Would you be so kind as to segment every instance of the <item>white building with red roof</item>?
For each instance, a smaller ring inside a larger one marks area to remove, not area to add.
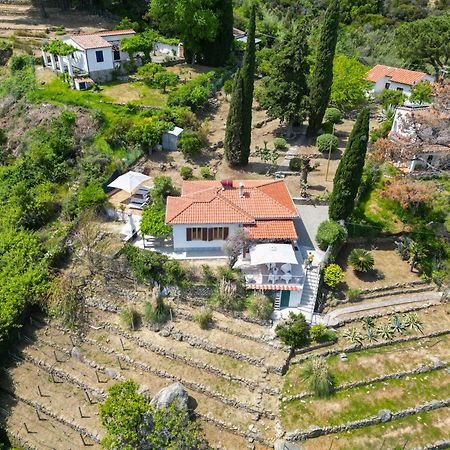
[[[103,31],[91,34],[73,34],[63,38],[63,42],[67,43],[76,49],[73,54],[65,56],[55,56],[43,51],[44,64],[53,70],[63,72],[67,72],[71,78],[77,77],[79,82],[83,82],[82,77],[89,78],[97,82],[111,80],[114,69],[119,69],[125,61],[129,61],[129,55],[121,50],[120,45],[121,40],[132,36],[136,34],[135,30],[130,29],[124,30]]]
[[[244,228],[248,233],[249,238],[256,241],[281,242],[291,243],[297,240],[297,234],[294,221],[298,216],[297,211],[284,181],[280,180],[253,180],[237,181],[185,181],[182,185],[182,192],[180,197],[168,197],[166,211],[166,224],[173,226],[173,246],[176,251],[191,249],[221,249],[228,237],[240,228]]]
[[[409,96],[414,88],[418,83],[426,81],[433,82],[434,78],[425,72],[415,71],[382,65],[376,65],[366,75],[365,79],[373,83],[373,87],[372,89],[373,93],[378,93],[385,89],[388,89],[402,91],[405,95]]]

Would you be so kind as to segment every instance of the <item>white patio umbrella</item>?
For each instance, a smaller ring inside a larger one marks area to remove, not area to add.
[[[267,244],[259,244],[250,248],[250,255],[251,265],[259,265],[273,263],[299,264],[293,248],[291,244],[281,244],[269,243]]]
[[[125,191],[131,194],[135,192],[139,186],[146,181],[150,180],[152,178],[139,172],[130,171],[115,179],[115,180],[108,185],[108,187],[120,189]]]

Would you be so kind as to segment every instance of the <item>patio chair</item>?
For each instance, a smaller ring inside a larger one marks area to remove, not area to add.
[[[291,272],[292,268],[292,265],[288,263],[281,265],[281,270],[286,274]]]
[[[290,273],[285,273],[285,274],[281,276],[281,280],[282,279],[287,283],[285,284],[289,284],[292,280],[293,277],[292,276]]]
[[[268,282],[274,284],[279,278],[279,276],[275,274],[269,274],[268,277]]]

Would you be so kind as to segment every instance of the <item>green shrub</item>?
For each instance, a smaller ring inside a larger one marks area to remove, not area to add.
[[[178,147],[180,148],[184,155],[190,156],[196,154],[201,150],[203,146],[203,142],[199,134],[195,131],[185,130],[181,135],[180,139],[178,141]]]
[[[155,203],[150,206],[145,208],[144,208],[140,225],[140,229],[142,234],[157,237],[167,237],[171,235],[172,229],[171,225],[166,225],[165,220],[165,211],[163,206],[159,203]]]
[[[155,301],[155,306],[149,301],[145,303],[144,310],[144,318],[147,323],[152,324],[158,324],[162,325],[168,321],[170,317],[170,307],[166,304],[161,296],[157,294]]]
[[[273,307],[271,299],[267,297],[264,293],[256,292],[250,296],[249,300],[249,304],[248,308],[252,316],[262,320],[269,320],[271,317]]]
[[[151,191],[151,197],[154,203],[158,203],[165,204],[166,197],[173,195],[179,195],[176,189],[173,185],[172,179],[167,176],[158,176],[154,178],[153,184],[154,185]]]
[[[324,281],[328,286],[332,288],[336,286],[341,282],[343,281],[344,277],[344,273],[342,269],[339,265],[335,264],[330,264],[325,268],[324,273]]]
[[[345,228],[338,223],[330,220],[326,220],[319,225],[318,230],[316,236],[316,240],[319,246],[322,250],[326,250],[327,246],[333,246],[343,244],[347,238],[347,232]]]
[[[102,205],[105,203],[107,196],[99,182],[92,182],[85,187],[80,189],[78,195],[78,205],[81,210],[91,207],[97,207]]]
[[[335,332],[333,330],[329,329],[322,324],[319,324],[311,326],[310,331],[310,335],[311,339],[319,343],[329,342],[333,342],[337,340],[337,336]]]
[[[10,68],[12,72],[15,72],[20,71],[27,67],[32,65],[32,59],[30,56],[26,55],[15,55],[11,57],[10,62]]]
[[[328,365],[324,357],[315,357],[307,360],[304,364],[301,373],[302,380],[308,384],[310,390],[319,397],[325,397],[331,394],[334,389],[334,381],[333,377],[329,371]]]
[[[161,88],[163,93],[167,93],[166,92],[167,87],[172,87],[176,86],[179,82],[179,77],[177,74],[170,72],[166,71],[164,72],[160,72],[156,73],[153,79],[153,81],[154,85],[160,88]]]
[[[214,72],[210,72],[198,76],[173,90],[169,95],[168,102],[168,106],[186,106],[196,110],[206,105],[210,96],[212,93],[212,87],[211,82],[215,75]]]
[[[214,273],[209,265],[205,264],[202,265],[203,276],[206,284],[210,286],[215,285],[217,281],[217,279]]]
[[[404,93],[396,90],[385,89],[377,94],[377,101],[385,108],[392,106],[394,107],[403,105],[404,101],[405,101],[406,97]]]
[[[291,171],[296,172],[300,171],[302,167],[302,160],[296,156],[289,161],[289,167]]]
[[[203,308],[195,315],[194,319],[200,327],[202,329],[207,329],[212,325],[213,321],[213,313],[211,309],[209,308]]]
[[[140,315],[138,311],[134,308],[130,306],[126,306],[128,307],[123,308],[120,313],[120,318],[124,325],[129,329],[134,331],[138,328],[140,320]]]
[[[200,167],[200,173],[202,177],[202,178],[206,179],[210,179],[212,178],[210,170],[210,168],[206,166],[202,167]]]
[[[309,328],[305,318],[301,313],[297,315],[291,312],[289,315],[289,320],[284,323],[276,325],[275,331],[277,335],[284,344],[296,348],[305,347],[309,342]]]
[[[279,151],[284,150],[287,148],[287,143],[285,139],[281,138],[275,138],[274,141],[274,148]]]
[[[331,147],[331,151],[335,151],[337,149],[338,145],[338,139],[335,135],[331,134],[322,134],[317,137],[316,141],[316,145],[322,153],[323,152],[329,152]]]
[[[335,124],[339,123],[341,120],[341,113],[339,109],[335,108],[327,108],[324,115],[324,122],[329,122],[327,123]]]
[[[187,166],[183,166],[180,170],[180,175],[183,180],[187,180],[192,179],[193,175],[193,170],[191,167]]]
[[[348,288],[346,292],[346,294],[348,301],[352,302],[356,302],[361,300],[361,296],[362,290],[359,288]]]
[[[355,271],[360,272],[367,272],[373,269],[374,265],[374,259],[372,254],[368,251],[364,249],[358,248],[353,249],[348,258],[348,261]]]
[[[232,91],[233,83],[233,79],[227,79],[224,83],[223,88],[224,92],[226,95],[230,95]]]

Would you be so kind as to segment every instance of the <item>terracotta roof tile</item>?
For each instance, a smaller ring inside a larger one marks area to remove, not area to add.
[[[95,34],[108,37],[108,36],[121,35],[136,34],[136,32],[132,29],[128,29],[124,30],[108,30],[95,33]]]
[[[253,225],[248,225],[244,227],[248,231],[250,239],[297,239],[297,233],[295,229],[295,226],[292,220],[270,220],[266,221],[258,221]]]
[[[367,73],[366,78],[369,81],[376,82],[380,80],[386,76],[390,78],[390,81],[409,85],[413,85],[421,81],[425,77],[429,75],[424,72],[413,71],[405,69],[392,67],[383,65],[376,65]]]
[[[101,35],[91,34],[89,35],[71,35],[70,38],[83,49],[90,49],[101,48],[112,47],[112,44],[104,39]]]
[[[166,211],[166,223],[171,224],[224,224],[237,223],[247,225],[252,237],[264,239],[293,239],[297,237],[293,220],[298,214],[284,181],[244,180],[243,198],[240,194],[239,181],[234,180],[232,186],[224,189],[220,181],[192,181],[182,182],[182,197],[168,197]]]

